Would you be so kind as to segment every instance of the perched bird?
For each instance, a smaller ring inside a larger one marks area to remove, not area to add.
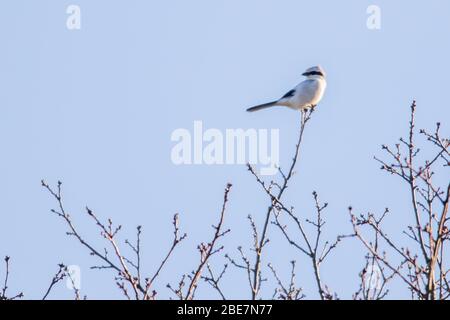
[[[306,70],[302,75],[306,77],[307,79],[300,83],[293,89],[291,90],[278,100],[260,105],[249,108],[246,110],[249,112],[257,111],[263,109],[276,106],[284,106],[292,109],[304,111],[310,108],[313,108],[319,103],[323,96],[326,87],[325,72],[320,66],[315,66]]]

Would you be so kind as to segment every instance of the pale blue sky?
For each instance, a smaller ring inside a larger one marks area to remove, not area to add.
[[[79,265],[82,270],[82,293],[91,298],[118,298],[121,294],[112,281],[113,273],[88,269],[97,262],[73,239],[66,237],[63,222],[49,213],[54,203],[40,185],[41,177],[54,184],[60,178],[64,183],[65,202],[79,227],[99,245],[97,232],[82,210],[87,203],[102,218],[110,218],[124,226],[123,238],[134,238],[134,227],[143,224],[144,266],[151,274],[170,245],[172,214],[180,212],[181,226],[190,236],[178,249],[155,287],[163,299],[171,296],[165,283],[178,281],[180,275],[193,269],[197,261],[196,243],[208,240],[219,211],[226,182],[234,183],[226,223],[233,231],[225,240],[225,251],[237,257],[236,246],[251,247],[251,238],[246,216],[252,213],[260,226],[268,201],[244,166],[174,166],[170,160],[170,133],[177,128],[192,128],[194,120],[202,120],[206,128],[280,128],[281,163],[285,165],[291,158],[297,131],[297,115],[292,111],[282,109],[250,114],[244,111],[247,107],[279,97],[301,80],[301,72],[312,65],[321,64],[328,73],[328,90],[307,130],[297,174],[287,195],[289,202],[306,216],[313,213],[311,191],[316,190],[324,201],[329,202],[327,234],[333,239],[336,234],[351,232],[346,209],[351,203],[357,211],[380,211],[389,206],[393,213],[390,230],[399,235],[409,215],[408,195],[399,181],[382,173],[372,157],[379,154],[381,143],[392,143],[406,132],[411,99],[417,99],[419,127],[430,127],[438,120],[444,122],[443,132],[448,136],[448,75],[450,71],[449,19],[450,5],[448,1],[339,1],[250,0],[92,1],[8,0],[0,3],[0,107],[0,144],[2,152],[0,164],[0,255],[12,255],[10,291],[23,290],[27,298],[41,298],[59,262]],[[349,298],[356,289],[364,254],[360,243],[352,240],[343,244],[323,267],[323,280],[343,298]],[[271,261],[280,272],[288,269],[290,259],[299,260],[298,281],[310,298],[317,298],[309,262],[286,244],[277,230],[272,229],[265,264]],[[224,283],[227,297],[249,298],[245,273],[231,268]],[[76,32],[66,29],[66,6],[78,4],[82,11],[82,28]],[[366,9],[371,3],[381,7],[381,30],[368,30]],[[62,285],[55,290],[52,298],[70,298],[73,294]],[[204,283],[200,285],[197,297],[218,298]],[[263,297],[271,297],[273,290],[272,277],[265,271],[270,280],[263,289]],[[394,283],[391,299],[406,294]],[[214,265],[219,266],[224,262],[223,256],[216,256]]]

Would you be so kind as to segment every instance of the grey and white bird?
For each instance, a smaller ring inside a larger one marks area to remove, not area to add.
[[[302,75],[306,77],[307,79],[300,83],[293,89],[288,92],[278,100],[248,108],[247,111],[251,112],[275,106],[282,106],[291,108],[291,109],[304,111],[310,108],[314,108],[321,100],[325,91],[326,87],[325,73],[321,66],[315,66],[306,70]]]

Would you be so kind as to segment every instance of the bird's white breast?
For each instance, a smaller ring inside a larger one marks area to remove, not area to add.
[[[318,104],[322,98],[326,87],[326,83],[325,79],[321,78],[317,78],[315,79],[308,79],[300,83],[295,89],[296,91],[294,95],[287,104],[290,107],[294,109],[302,109],[309,108]]]

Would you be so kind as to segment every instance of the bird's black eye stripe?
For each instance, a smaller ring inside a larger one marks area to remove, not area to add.
[[[285,94],[282,98],[282,99],[284,98],[288,98],[294,96],[295,92],[295,89],[291,90]]]
[[[323,76],[323,73],[319,71],[312,71],[310,72],[306,72],[302,75],[307,76],[315,75],[322,76]]]

